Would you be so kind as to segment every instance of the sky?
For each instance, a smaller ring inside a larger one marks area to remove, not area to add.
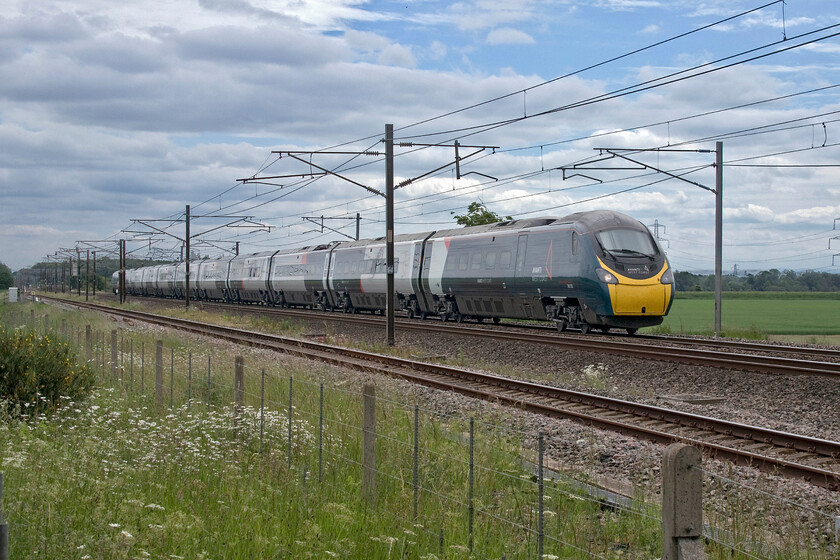
[[[723,143],[723,271],[745,273],[768,269],[840,272],[840,8],[837,0],[465,0],[454,2],[421,0],[0,0],[0,260],[15,270],[81,250],[115,251],[120,238],[134,257],[179,259],[186,205],[191,205],[192,248],[203,256],[262,251],[303,247],[355,236],[357,213],[362,238],[384,236],[385,124],[395,129],[396,234],[448,229],[477,200],[497,214],[517,218],[564,215],[585,210],[614,209],[642,221],[659,237],[675,270],[706,274],[713,270],[717,142]],[[460,179],[454,168],[456,140],[460,158]]]

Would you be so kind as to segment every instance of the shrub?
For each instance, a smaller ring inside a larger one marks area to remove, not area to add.
[[[8,404],[30,414],[57,407],[62,396],[75,400],[79,400],[90,392],[94,379],[93,374],[83,365],[78,364],[75,352],[65,343],[57,339],[52,332],[41,336],[37,332],[18,329],[9,331],[0,326],[0,397]]]

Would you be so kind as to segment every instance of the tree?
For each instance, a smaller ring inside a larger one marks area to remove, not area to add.
[[[487,209],[483,203],[479,202],[473,202],[468,207],[468,211],[466,215],[455,215],[455,219],[458,224],[464,226],[472,226],[496,223],[505,220],[511,220],[512,216],[507,216],[503,218],[497,214]]]
[[[6,289],[14,285],[14,279],[11,271],[9,267],[0,261],[0,289]]]

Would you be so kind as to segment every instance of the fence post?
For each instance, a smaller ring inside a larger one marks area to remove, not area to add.
[[[288,424],[288,439],[287,448],[288,465],[290,469],[292,465],[293,424],[293,378],[290,376],[289,381]]]
[[[211,357],[212,356],[208,355],[207,362],[207,385],[206,404],[205,409],[209,409],[211,398]]]
[[[319,416],[318,439],[318,450],[319,471],[318,469],[319,477],[319,483],[322,482],[323,468],[323,431],[324,409],[324,384],[320,383],[319,400]]]
[[[663,552],[662,560],[705,560],[702,538],[703,517],[702,512],[702,455],[699,449],[685,444],[675,443],[667,447],[663,456],[662,506]]]
[[[159,408],[163,406],[163,340],[157,340],[156,343],[155,365],[156,369],[155,382],[155,398],[156,404]]]
[[[468,496],[468,547],[471,553],[473,549],[474,508],[474,504],[473,500],[474,494],[474,439],[475,435],[474,430],[474,418],[470,416],[469,429],[469,463]]]
[[[133,341],[133,337],[130,340],[130,379],[129,390],[133,392],[134,370],[134,362]]]
[[[48,333],[50,329],[50,321],[49,314],[45,314],[44,317],[44,334]]]
[[[66,319],[62,317],[61,322],[61,335],[62,339],[66,340],[67,338],[67,326]]]
[[[544,548],[544,451],[545,447],[544,440],[544,434],[540,430],[538,433],[538,558],[543,558]]]
[[[170,367],[170,395],[169,408],[172,409],[174,405],[174,347],[171,348]]]
[[[234,393],[235,415],[237,420],[239,419],[242,409],[244,398],[244,358],[241,356],[235,356],[235,363]]]
[[[3,473],[0,471],[0,560],[9,560],[9,528],[8,524],[4,519],[2,504],[3,486]]]
[[[144,385],[145,379],[145,341],[141,341],[141,380],[140,389],[141,395],[144,394],[145,384]]]
[[[90,362],[92,358],[92,333],[91,326],[89,323],[85,328],[85,339],[86,357],[86,361]]]
[[[265,368],[261,368],[261,379],[260,402],[260,454],[263,450],[264,440],[264,431],[265,427],[264,414],[265,406],[264,408],[265,390]]]
[[[376,406],[375,385],[371,383],[365,383],[363,389],[363,455],[362,459],[363,469],[363,495],[371,504],[376,503]]]
[[[111,373],[113,377],[116,373],[118,359],[117,352],[117,330],[113,329],[111,332]]]
[[[187,398],[187,405],[188,411],[191,407],[191,391],[192,369],[192,353],[193,352],[189,351],[188,356],[188,375]]]
[[[413,519],[416,521],[418,514],[419,486],[419,406],[415,404],[414,411],[413,458]]]

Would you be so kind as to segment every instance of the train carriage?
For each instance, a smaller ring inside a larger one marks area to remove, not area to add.
[[[175,281],[176,267],[178,265],[173,264],[171,265],[160,265],[158,268],[155,284],[155,294],[159,297],[176,297]]]
[[[196,283],[197,299],[224,301],[228,301],[228,288],[227,281],[230,258],[225,258],[220,260],[208,260],[203,262],[198,272]]]
[[[361,310],[376,311],[385,311],[387,301],[387,283],[386,244],[383,237],[371,240],[342,242],[333,249],[329,269],[329,288],[334,307],[343,309],[348,312]],[[417,239],[417,234],[407,234],[394,237],[394,286],[397,304],[401,309],[408,309],[412,300],[416,299],[415,290],[416,282],[412,282],[415,263],[419,265],[420,248],[422,241]]]
[[[112,293],[115,294],[119,294],[119,281],[120,271],[116,271],[112,273],[110,281]]]
[[[152,296],[156,295],[157,285],[157,275],[160,265],[157,266],[145,267],[141,269],[141,276],[139,280],[139,295]]]
[[[326,273],[329,265],[330,248],[336,244],[325,244],[295,250],[276,253],[272,259],[269,276],[269,285],[271,300],[275,305],[297,307],[319,307],[324,309],[331,308],[333,304],[329,299],[326,293]]]
[[[269,282],[269,273],[273,256],[278,252],[272,251],[237,256],[231,259],[228,274],[229,300],[238,303],[267,303],[271,302]]]

